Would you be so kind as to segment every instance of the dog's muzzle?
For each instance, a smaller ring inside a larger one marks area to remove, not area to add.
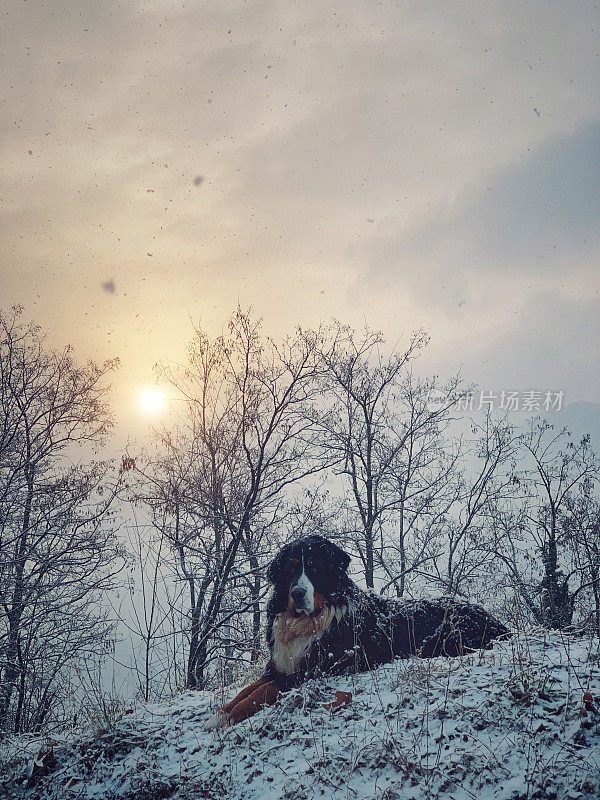
[[[307,600],[307,589],[301,586],[296,586],[291,589],[290,594],[294,610],[299,612],[304,611],[308,613],[309,611]]]

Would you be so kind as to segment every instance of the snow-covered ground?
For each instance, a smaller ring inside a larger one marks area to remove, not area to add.
[[[23,752],[23,741],[5,744],[0,775],[0,792],[11,798],[122,800],[195,800],[226,797],[247,800],[302,800],[310,798],[453,799],[596,798],[600,797],[600,723],[595,699],[600,696],[599,641],[533,631],[516,635],[487,652],[457,659],[399,660],[370,673],[309,683],[238,726],[213,733],[204,729],[204,721],[223,700],[230,699],[240,687],[231,687],[222,695],[188,692],[163,703],[137,707],[109,729],[50,749],[48,742],[36,743],[37,768],[31,752]],[[335,689],[352,692],[351,704],[332,713],[322,707],[333,699]]]

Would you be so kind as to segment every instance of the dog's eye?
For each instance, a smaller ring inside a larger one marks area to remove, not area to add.
[[[306,563],[306,566],[311,567],[313,566],[313,562],[312,559],[307,559],[305,563]]]
[[[300,563],[300,559],[298,557],[294,557],[290,560],[293,565],[297,565]]]

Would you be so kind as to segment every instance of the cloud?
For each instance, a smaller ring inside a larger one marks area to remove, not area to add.
[[[468,303],[472,312],[474,304],[489,303],[492,292],[501,299],[506,290],[528,296],[530,290],[551,287],[558,291],[573,273],[578,273],[584,285],[592,281],[600,248],[600,164],[597,155],[600,150],[600,124],[594,121],[580,127],[571,134],[554,140],[507,167],[487,176],[485,183],[476,191],[467,189],[450,205],[431,213],[420,226],[383,233],[377,232],[360,243],[360,251],[368,261],[367,280],[381,281],[383,277],[392,278],[411,292],[417,303],[428,302],[446,312]]]
[[[537,291],[558,291],[558,276],[573,268],[575,284],[584,275],[589,251],[579,241],[594,237],[584,162],[597,140],[590,122],[597,104],[594,10],[588,3],[551,0],[472,5],[456,2],[370,4],[357,0],[320,4],[264,2],[174,5],[167,0],[120,4],[105,0],[80,6],[50,0],[41,6],[8,0],[4,20],[7,43],[0,56],[9,87],[4,95],[1,194],[5,207],[3,289],[28,307],[38,297],[37,320],[66,338],[80,323],[81,308],[90,315],[77,340],[87,354],[104,356],[106,323],[116,326],[113,341],[131,353],[132,370],[156,360],[156,350],[186,342],[189,318],[207,314],[217,327],[240,298],[278,327],[333,316],[380,325],[395,339],[399,326],[417,324],[438,331],[443,342],[466,342],[474,329],[491,347],[506,314],[525,307],[531,294],[522,286],[537,281]],[[98,301],[98,274],[113,275],[120,303]],[[133,328],[138,317],[153,324]],[[193,176],[203,177],[200,192]]]
[[[571,135],[550,143],[490,178],[485,190],[471,201],[469,206],[432,222],[418,233],[414,241],[417,247],[425,248],[431,242],[440,244],[454,239],[462,242],[463,257],[467,256],[480,268],[514,269],[521,272],[564,268],[564,254],[574,249],[578,250],[600,232],[600,124],[595,121],[578,129]]]
[[[464,361],[464,368],[470,379],[478,380],[485,389],[523,390],[528,389],[564,391],[566,403],[600,397],[600,373],[593,366],[597,363],[600,338],[600,294],[578,298],[567,298],[554,291],[532,292],[514,318],[507,317],[504,328],[500,325],[493,338],[486,337],[477,342],[478,330],[473,330],[474,346]]]

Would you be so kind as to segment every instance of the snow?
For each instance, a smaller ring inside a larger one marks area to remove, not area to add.
[[[492,650],[455,659],[399,660],[368,673],[308,683],[282,697],[280,702],[235,727],[212,732],[204,729],[204,722],[224,700],[230,699],[241,687],[231,687],[225,693],[187,692],[167,702],[139,706],[107,730],[54,745],[54,762],[48,758],[49,742],[37,743],[37,761],[51,764],[34,770],[32,740],[4,743],[0,789],[9,798],[101,800],[189,800],[206,797],[257,800],[329,798],[423,800],[446,798],[450,800],[520,800],[526,798],[597,798],[600,793],[600,723],[596,705],[600,692],[599,640],[531,630],[496,644]],[[352,702],[333,713],[323,708],[338,690],[352,692]],[[588,691],[595,700],[590,710],[584,712],[583,695]]]

